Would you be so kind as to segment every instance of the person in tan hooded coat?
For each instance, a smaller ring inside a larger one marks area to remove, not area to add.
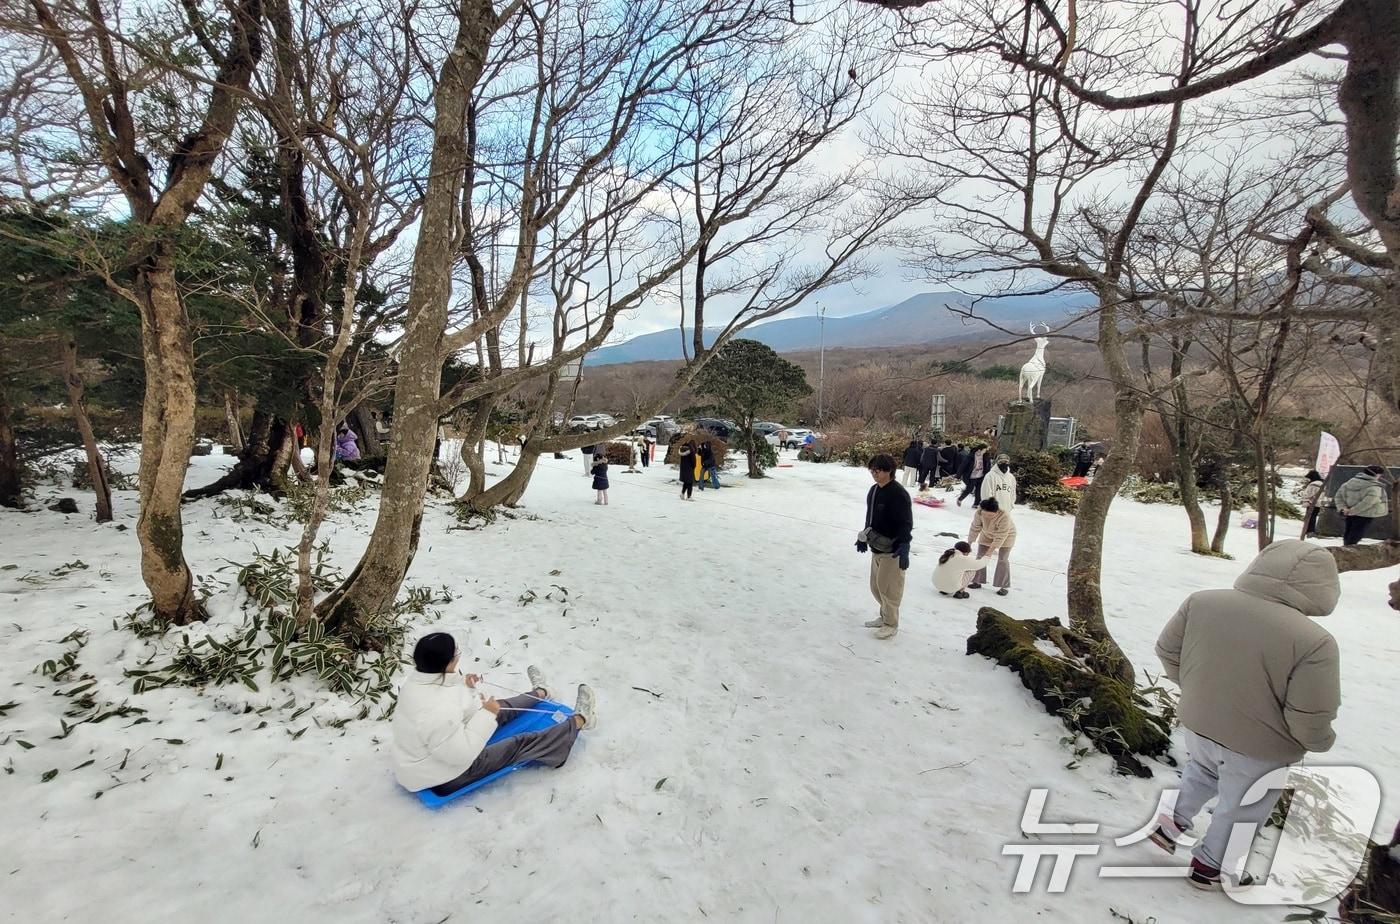
[[[1340,704],[1339,655],[1334,637],[1311,619],[1332,613],[1341,592],[1335,560],[1325,548],[1299,540],[1282,540],[1265,547],[1230,589],[1200,591],[1188,597],[1162,632],[1155,647],[1167,677],[1181,686],[1178,714],[1185,729],[1189,755],[1174,812],[1162,815],[1151,839],[1170,853],[1209,799],[1220,797],[1210,826],[1194,850],[1190,883],[1204,889],[1219,888],[1221,868],[1234,872],[1248,855],[1248,837],[1242,854],[1226,856],[1235,823],[1263,824],[1273,809],[1277,792],[1247,805],[1239,804],[1250,787],[1265,774],[1300,760],[1307,752],[1326,752],[1335,742],[1332,724]]]

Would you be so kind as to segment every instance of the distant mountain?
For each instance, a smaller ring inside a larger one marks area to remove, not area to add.
[[[952,291],[922,293],[889,307],[843,317],[830,317],[826,320],[825,339],[826,348],[897,346],[939,343],[999,336],[997,331],[980,320],[970,320],[950,311],[950,306],[966,310],[976,298]],[[1033,320],[1055,325],[1090,302],[1083,292],[982,299],[976,306],[976,314],[1010,330],[1021,331]],[[622,343],[597,349],[585,359],[588,366],[682,358],[680,334],[676,329],[642,335]],[[818,349],[822,336],[819,317],[805,316],[779,319],[754,326],[743,332],[743,337],[765,343],[780,354]],[[720,330],[706,328],[707,343],[717,336]]]

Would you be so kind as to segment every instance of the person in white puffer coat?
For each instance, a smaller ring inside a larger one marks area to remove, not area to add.
[[[966,599],[970,596],[966,589],[973,573],[985,567],[983,560],[973,556],[970,544],[966,542],[959,542],[942,554],[933,572],[933,585],[940,594],[954,597],[958,599]]]
[[[981,493],[982,498],[994,497],[1002,511],[1010,512],[1015,505],[1017,494],[1017,481],[1015,476],[1010,470],[1010,458],[1006,453],[998,455],[996,461],[982,482]]]
[[[452,635],[436,631],[418,640],[413,656],[415,669],[400,688],[392,722],[394,773],[400,785],[413,792],[429,789],[443,797],[509,765],[534,761],[556,768],[564,764],[581,728],[594,725],[595,696],[589,686],[580,684],[573,716],[544,730],[519,734],[490,744],[490,738],[520,710],[531,709],[548,696],[542,673],[532,664],[528,669],[533,691],[498,702],[492,698],[483,699],[474,689],[482,678],[473,674],[462,675],[456,672],[460,654]]]

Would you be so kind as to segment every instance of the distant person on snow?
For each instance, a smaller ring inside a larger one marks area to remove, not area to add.
[[[639,456],[643,468],[649,468],[651,457],[652,441],[649,437],[643,436],[639,450]]]
[[[945,476],[956,476],[958,471],[962,448],[961,444],[954,444],[949,442],[944,444],[939,451],[941,473]]]
[[[486,743],[499,727],[514,718],[517,710],[529,709],[548,696],[543,673],[533,665],[526,668],[533,691],[501,701],[482,697],[474,690],[481,677],[456,673],[460,655],[452,634],[436,632],[419,639],[413,654],[415,670],[401,685],[392,722],[392,749],[396,779],[404,788],[415,792],[427,789],[443,797],[512,764],[534,761],[556,768],[564,764],[580,730],[594,726],[595,695],[589,686],[580,684],[572,717],[542,731],[524,733],[493,744]]]
[[[1335,558],[1323,547],[1298,540],[1281,540],[1266,547],[1235,582],[1233,589],[1204,590],[1189,596],[1163,630],[1155,646],[1168,678],[1180,684],[1179,718],[1185,729],[1189,758],[1172,813],[1162,813],[1151,839],[1170,854],[1210,798],[1219,797],[1207,830],[1193,851],[1189,884],[1204,890],[1220,890],[1222,870],[1232,875],[1243,867],[1252,838],[1231,837],[1236,824],[1252,824],[1257,832],[1273,811],[1278,792],[1242,806],[1244,795],[1263,775],[1302,759],[1306,752],[1326,752],[1336,740],[1332,725],[1340,704],[1339,655],[1334,637],[1311,619],[1331,614],[1341,594]]]
[[[907,488],[912,487],[919,478],[921,470],[921,461],[923,453],[923,442],[918,439],[912,439],[902,456],[902,485]]]
[[[965,588],[970,580],[972,573],[984,567],[982,560],[972,557],[972,546],[966,542],[958,542],[951,548],[942,553],[934,570],[933,577],[934,588],[942,595],[949,596],[959,599],[966,599],[970,596]]]
[[[584,463],[584,471],[585,475],[592,475],[593,457],[600,447],[596,444],[582,446],[580,450],[582,454]]]
[[[678,450],[679,457],[678,461],[679,475],[681,486],[681,499],[693,502],[693,492],[695,483],[697,479],[697,458],[695,454],[693,443],[682,443]]]
[[[919,489],[922,494],[939,479],[940,459],[937,448],[931,440],[921,453],[919,472]]]
[[[701,476],[700,485],[701,491],[705,489],[707,483],[712,487],[717,489],[721,486],[718,477],[718,468],[716,463],[713,449],[709,441],[705,441],[700,448]]]
[[[357,435],[346,424],[340,424],[334,443],[334,459],[340,461],[354,461],[361,459]]]
[[[1296,495],[1306,510],[1305,521],[1302,535],[1304,539],[1315,536],[1316,528],[1316,522],[1323,499],[1322,492],[1325,483],[1320,473],[1315,470],[1310,470],[1305,477],[1305,482]]]
[[[1010,470],[1010,457],[1003,452],[997,456],[996,463],[985,476],[981,486],[981,496],[995,498],[1001,510],[1009,513],[1014,508],[1017,496],[1017,481],[1015,475]]]
[[[591,471],[593,478],[592,486],[597,495],[595,505],[607,505],[609,484],[608,473],[608,464],[605,456],[600,453],[596,453],[593,457],[593,465]]]
[[[1386,470],[1381,466],[1373,464],[1343,484],[1336,492],[1333,499],[1335,506],[1344,518],[1344,545],[1350,546],[1358,544],[1364,537],[1374,519],[1387,516],[1389,511],[1387,489],[1382,480]]]
[[[880,617],[865,623],[865,627],[877,629],[876,639],[889,639],[898,632],[899,610],[904,590],[905,572],[908,568],[913,524],[912,503],[908,492],[894,480],[895,462],[889,454],[878,454],[870,460],[868,467],[874,483],[867,494],[865,527],[859,533],[855,546],[859,553],[871,552],[870,590],[880,607]]]
[[[977,544],[979,560],[994,554],[998,557],[993,579],[999,596],[1005,596],[1009,593],[1010,581],[1010,554],[1016,538],[1016,528],[1009,512],[1002,510],[997,499],[989,497],[982,500],[975,511],[967,542]],[[986,570],[984,566],[975,575],[971,583],[967,585],[970,589],[979,589],[987,580]]]
[[[962,501],[971,494],[975,505],[982,499],[981,486],[985,473],[987,448],[983,447],[970,447],[966,457],[962,462],[958,473],[965,486],[956,501],[957,506],[961,506]]]
[[[1086,477],[1094,461],[1095,451],[1092,445],[1087,442],[1080,442],[1073,453],[1074,464],[1073,477]]]
[[[1092,483],[1103,467],[1106,461],[1106,456],[1100,453],[1095,459],[1089,470],[1087,477],[1089,483]]]

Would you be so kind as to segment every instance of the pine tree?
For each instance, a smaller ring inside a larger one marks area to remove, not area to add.
[[[748,456],[748,475],[752,478],[762,477],[757,440],[753,427],[762,417],[784,413],[795,401],[812,393],[801,367],[784,359],[768,346],[755,340],[737,339],[729,342],[712,358],[697,378],[694,389],[697,396],[710,399],[715,410],[732,417],[738,422],[745,439]]]

